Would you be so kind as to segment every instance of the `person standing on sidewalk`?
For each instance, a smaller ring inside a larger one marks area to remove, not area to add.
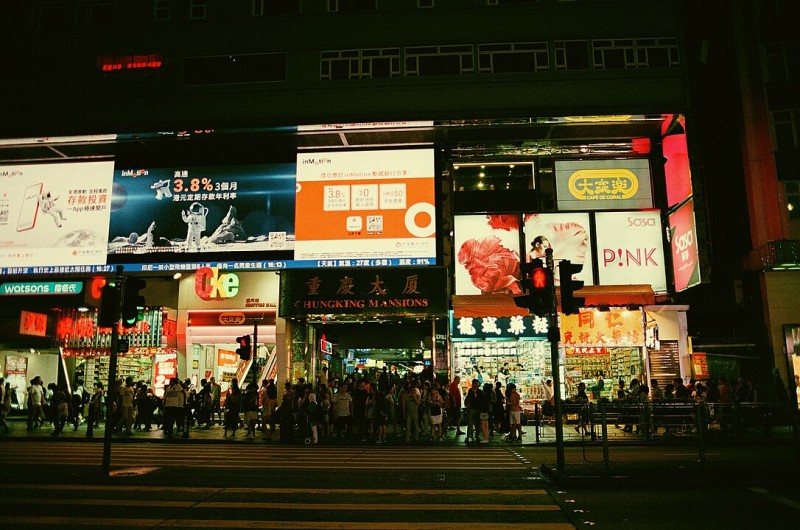
[[[227,393],[225,402],[224,425],[224,430],[223,437],[227,437],[229,429],[231,432],[231,437],[235,437],[240,421],[239,415],[241,403],[241,392],[238,384],[238,380],[234,378],[231,382],[231,386]]]
[[[258,397],[257,386],[255,382],[251,382],[247,386],[243,394],[242,403],[242,411],[244,412],[244,416],[247,432],[245,436],[247,438],[255,438],[256,425],[258,416]]]
[[[462,395],[460,385],[461,380],[459,376],[456,376],[453,380],[448,389],[448,414],[450,421],[456,428],[456,437],[465,434],[460,428],[461,424],[462,408]]]
[[[410,443],[411,439],[411,431],[414,431],[413,437],[415,442],[418,441],[420,432],[419,417],[419,409],[421,401],[421,394],[419,388],[419,381],[415,379],[411,384],[409,390],[404,396],[403,405],[404,403],[405,427],[405,439],[406,443]]]
[[[509,442],[520,441],[522,440],[521,428],[521,414],[522,410],[520,402],[521,399],[514,383],[510,383],[508,386],[509,395],[508,399],[509,429],[509,434],[507,439]]]
[[[482,400],[482,393],[480,387],[480,383],[478,379],[472,379],[471,386],[464,401],[468,411],[468,417],[467,440],[473,439],[478,442],[478,436],[477,432],[480,425],[480,419]]]
[[[350,437],[350,422],[353,411],[353,402],[352,397],[348,392],[348,385],[344,383],[339,387],[339,391],[334,395],[333,402],[333,408],[335,416],[335,428],[337,440],[343,440],[348,441]],[[344,437],[341,435],[344,430]]]
[[[127,377],[125,383],[120,390],[120,418],[121,424],[124,429],[123,434],[128,435],[132,434],[131,428],[134,421],[134,386],[132,377]]]
[[[219,419],[219,424],[223,424],[223,418],[220,404],[221,398],[221,386],[216,382],[215,377],[211,377],[210,379],[212,403],[211,419],[210,423],[213,423],[214,417],[215,412]]]
[[[102,383],[96,383],[95,390],[89,401],[89,405],[87,423],[87,429],[86,438],[93,438],[93,430],[98,424],[102,409],[103,404],[104,390]]]
[[[11,410],[11,392],[10,383],[5,383],[3,378],[0,378],[0,424],[2,424],[5,433],[9,433],[10,429],[6,419]]]
[[[171,437],[176,423],[181,426],[184,407],[186,402],[186,394],[178,379],[175,377],[170,379],[170,385],[165,392],[164,399],[164,410],[163,431],[165,436]]]

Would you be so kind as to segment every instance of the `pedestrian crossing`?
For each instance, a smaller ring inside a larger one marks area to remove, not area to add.
[[[478,447],[324,447],[202,444],[185,445],[179,444],[118,443],[112,446],[111,463],[112,468],[139,467],[178,467],[211,468],[223,466],[232,468],[243,467],[254,469],[385,469],[388,463],[400,462],[404,470],[442,470],[446,471],[471,470],[500,470],[509,471],[526,469],[526,464],[507,448]],[[46,465],[86,466],[101,465],[103,446],[98,443],[68,442],[53,444],[15,442],[3,444],[0,453],[0,466],[24,462]]]
[[[0,484],[0,522],[7,527],[34,527],[45,526],[63,528],[81,527],[134,528],[174,527],[179,528],[264,528],[287,529],[369,529],[402,530],[428,525],[447,530],[463,529],[467,525],[479,524],[482,529],[562,530],[575,529],[545,489],[494,490],[459,488],[408,489],[392,488],[368,489],[347,488],[211,487],[167,486],[20,484]]]

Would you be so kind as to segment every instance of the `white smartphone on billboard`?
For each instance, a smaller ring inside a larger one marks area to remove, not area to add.
[[[37,183],[26,188],[24,193],[17,226],[17,232],[25,231],[32,229],[35,225],[39,209],[39,199],[42,191],[43,183]]]

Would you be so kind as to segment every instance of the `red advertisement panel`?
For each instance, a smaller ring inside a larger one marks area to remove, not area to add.
[[[697,242],[693,200],[689,201],[669,216],[669,227],[675,290],[679,292],[699,284],[701,280]]]

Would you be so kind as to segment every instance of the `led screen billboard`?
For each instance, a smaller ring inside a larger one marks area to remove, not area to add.
[[[0,166],[0,265],[13,271],[16,267],[49,266],[57,265],[70,266],[105,264],[113,171],[113,162],[82,163]]]
[[[520,278],[519,229],[519,216],[515,214],[510,215],[490,214],[488,215],[459,215],[454,218],[454,251],[456,255],[455,278],[455,292],[460,295],[502,293],[521,294]]]
[[[621,285],[650,284],[655,292],[667,292],[663,240],[663,230],[660,211],[652,211],[600,212],[595,214],[599,283],[605,285]]]
[[[524,214],[524,225],[526,261],[538,258],[545,259],[545,248],[552,248],[554,263],[557,268],[559,260],[569,260],[574,264],[583,264],[583,269],[574,279],[584,281],[585,285],[593,285],[593,274],[591,232],[589,213],[555,213],[553,214]],[[560,283],[559,275],[555,273],[554,278],[556,286]]]
[[[297,156],[297,171],[295,260],[316,260],[319,266],[340,266],[340,260],[350,266],[379,265],[433,265],[436,259],[436,222],[433,149],[408,149],[404,150],[304,153]]]
[[[266,165],[130,169],[119,169],[115,171],[107,249],[110,263],[131,263],[151,261],[183,261],[207,259],[229,253],[266,257],[273,253],[277,256],[290,257],[294,242],[295,164],[270,164]]]

